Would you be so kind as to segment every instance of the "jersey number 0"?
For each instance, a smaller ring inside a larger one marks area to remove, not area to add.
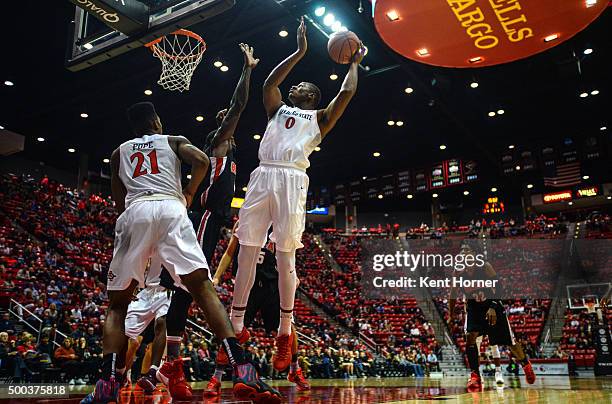
[[[136,152],[130,156],[130,162],[134,163],[134,160],[137,160],[136,166],[132,178],[134,179],[140,176],[150,173],[142,167],[144,163],[145,159],[145,155],[141,152]],[[157,160],[156,150],[153,150],[147,154],[148,159],[149,158],[151,170],[150,174],[158,174],[160,173]]]

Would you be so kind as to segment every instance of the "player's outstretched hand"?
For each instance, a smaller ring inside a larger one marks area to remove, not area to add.
[[[360,42],[360,47],[358,51],[354,54],[352,59],[352,63],[356,64],[360,64],[364,57],[366,52],[366,49],[362,42],[361,44]]]
[[[297,30],[297,39],[298,51],[303,54],[306,52],[307,48],[307,44],[306,31],[307,31],[303,16],[302,15],[300,24]]]
[[[239,45],[243,54],[244,58],[244,62],[245,66],[251,69],[254,69],[257,65],[259,63],[259,59],[255,58],[254,55],[254,49],[247,44],[241,43]]]
[[[494,309],[490,307],[486,313],[486,318],[489,323],[489,325],[494,326],[496,323],[496,313]]]

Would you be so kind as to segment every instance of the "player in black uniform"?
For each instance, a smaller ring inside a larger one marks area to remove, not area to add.
[[[490,345],[506,345],[523,367],[527,382],[532,385],[535,381],[535,376],[531,364],[526,356],[520,343],[515,340],[511,327],[508,321],[502,301],[494,298],[494,289],[481,287],[462,288],[466,299],[465,327],[466,337],[466,353],[471,373],[467,386],[468,392],[482,391],[482,382],[479,369],[479,355],[477,343],[477,338],[481,335],[488,335]],[[473,280],[484,280],[496,278],[496,274],[490,263],[484,261],[484,266],[480,267],[475,265],[467,266],[465,271],[460,274],[456,273],[454,275]],[[456,300],[451,288],[449,302],[449,322],[452,323]],[[463,244],[461,248],[461,255],[475,257],[474,250],[467,244]]]
[[[231,203],[235,190],[236,164],[234,158],[234,151],[235,147],[234,134],[241,114],[247,105],[251,72],[260,61],[253,56],[253,49],[245,44],[239,44],[244,57],[244,65],[242,73],[232,98],[229,109],[220,111],[217,115],[218,128],[210,133],[206,138],[203,148],[210,157],[211,169],[209,177],[204,181],[205,187],[200,200],[203,211],[203,215],[198,227],[197,237],[208,263],[211,262],[219,237],[220,229],[230,221]],[[167,356],[172,359],[179,358],[179,347],[186,324],[189,307],[193,300],[190,294],[181,288],[175,288],[167,315]],[[162,285],[166,287],[174,286],[172,281],[162,277]],[[219,354],[225,354],[224,349],[219,349]]]
[[[268,334],[277,330],[280,323],[280,296],[278,286],[278,275],[277,264],[274,249],[274,244],[270,242],[261,251],[257,262],[255,280],[247,303],[244,320],[247,325],[252,323],[258,313],[261,313],[265,329]],[[238,238],[234,234],[238,225],[236,221],[230,241],[213,278],[213,282],[215,286],[219,284],[223,275],[238,253],[240,247]],[[295,338],[292,344],[291,353],[292,355],[288,380],[296,385],[299,391],[310,390],[310,386],[304,377],[297,360],[297,334],[293,331]],[[221,380],[226,364],[217,362],[215,372],[208,384],[204,394],[209,397],[220,396]],[[233,273],[234,277],[238,266],[234,265]]]

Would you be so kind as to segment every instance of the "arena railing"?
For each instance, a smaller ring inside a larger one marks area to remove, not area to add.
[[[194,331],[194,334],[208,342],[210,344],[214,335],[212,332],[198,324],[189,319],[187,319],[187,323],[191,326],[199,330],[202,334],[199,333]]]
[[[37,335],[37,345],[40,341],[40,335],[42,328],[43,323],[41,319],[28,309],[24,306],[15,300],[11,299],[8,311],[17,318],[20,322],[24,324],[31,329],[33,333]],[[32,317],[38,324],[38,328],[36,327],[28,321]],[[23,314],[25,311],[29,316],[27,320]]]

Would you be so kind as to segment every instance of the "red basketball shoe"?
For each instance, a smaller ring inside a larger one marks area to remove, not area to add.
[[[310,390],[310,386],[308,382],[305,378],[304,376],[301,368],[298,368],[297,371],[293,372],[289,372],[288,377],[287,375],[287,380],[295,384],[296,384],[298,391],[306,391]]]
[[[478,392],[482,391],[483,386],[482,385],[482,381],[480,375],[474,372],[472,372],[469,380],[467,384],[467,388],[468,392]]]
[[[533,384],[536,380],[536,376],[529,361],[527,361],[527,364],[523,365],[523,369],[525,373],[527,383],[529,384]]]
[[[277,351],[273,359],[273,365],[274,369],[280,372],[284,371],[290,365],[291,359],[291,347],[293,340],[293,330],[291,335],[281,335],[276,338],[276,347]]]
[[[158,370],[156,375],[158,380],[162,381],[168,388],[170,395],[174,401],[191,401],[193,395],[191,386],[185,379],[183,368],[183,360],[179,358],[171,362],[165,362],[159,370]]]
[[[221,382],[214,376],[212,376],[212,377],[204,391],[204,396],[207,397],[216,397],[220,395],[221,393]]]
[[[216,361],[217,365],[225,366],[229,365],[229,359],[226,352],[224,346],[218,350]],[[240,345],[244,345],[250,338],[250,333],[245,326],[240,333],[236,337]]]

